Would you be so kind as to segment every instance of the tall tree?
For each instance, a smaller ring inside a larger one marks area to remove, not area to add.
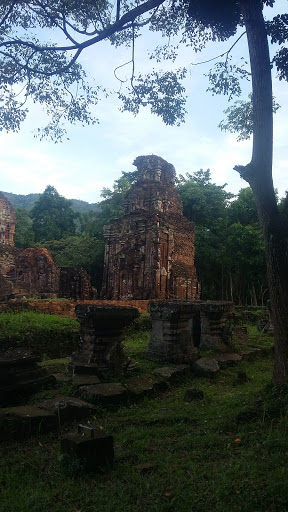
[[[43,194],[41,194],[38,200],[35,204],[30,213],[33,222],[32,223],[33,230],[35,234],[35,242],[43,242],[49,240],[58,240],[75,234],[75,226],[74,222],[75,214],[71,207],[71,202],[59,194],[55,188],[49,185],[46,188]]]
[[[26,209],[20,208],[16,208],[16,217],[17,221],[15,230],[14,239],[15,246],[21,248],[26,248],[34,246],[34,232],[32,228],[32,220],[29,214]]]
[[[211,174],[209,168],[205,171],[201,170],[191,174],[187,173],[186,178],[181,175],[178,179],[177,189],[181,197],[183,205],[183,212],[186,217],[194,221],[197,225],[201,225],[210,228],[217,219],[225,216],[225,210],[228,204],[228,201],[233,198],[233,194],[225,191],[226,184],[220,186],[211,182]]]

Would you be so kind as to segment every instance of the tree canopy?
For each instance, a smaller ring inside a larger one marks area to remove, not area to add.
[[[58,240],[69,235],[75,235],[75,226],[74,222],[75,214],[71,207],[71,202],[59,194],[53,186],[48,185],[43,193],[35,204],[30,213],[33,222],[32,223],[33,230],[35,234],[35,242],[43,242],[47,240]]]
[[[142,106],[149,106],[152,112],[162,117],[166,124],[178,124],[185,119],[185,88],[183,82],[187,73],[187,67],[177,67],[175,62],[183,44],[199,52],[210,41],[224,41],[235,35],[237,27],[243,27],[243,13],[238,0],[172,0],[149,0],[136,3],[118,0],[116,6],[104,0],[59,0],[55,2],[35,0],[16,0],[9,2],[2,0],[0,4],[0,56],[1,84],[0,129],[17,131],[27,114],[29,106],[28,97],[45,107],[51,121],[38,134],[60,140],[65,130],[65,122],[96,123],[97,119],[93,108],[107,92],[100,83],[94,84],[88,79],[87,74],[81,65],[81,55],[105,39],[116,47],[122,44],[130,46],[132,69],[130,82],[123,84],[118,93],[123,109],[137,114]],[[243,65],[239,66],[230,61],[232,53],[228,47],[209,74],[210,90],[215,94],[226,94],[230,98],[241,95],[241,79],[250,79],[250,72]],[[155,62],[153,69],[145,75],[135,73],[134,47],[144,27],[153,32],[159,32],[164,38],[164,44],[158,46],[149,56]],[[288,79],[287,51],[283,45],[287,40],[287,15],[278,15],[271,21],[266,23],[266,29],[273,43],[278,43],[279,49],[273,60],[281,79]],[[162,71],[154,66],[161,61],[171,61],[171,69]],[[274,5],[274,0],[256,1],[260,4]]]

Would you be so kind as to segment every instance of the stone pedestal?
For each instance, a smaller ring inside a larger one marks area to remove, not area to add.
[[[192,302],[186,301],[178,301],[150,301],[150,312],[152,323],[152,329],[148,349],[148,357],[169,362],[176,364],[183,364],[193,362],[197,357],[197,349],[193,343],[192,322],[193,311],[192,310]]]
[[[185,364],[193,362],[197,357],[198,349],[202,350],[211,349],[224,349],[229,342],[225,327],[227,313],[232,310],[233,304],[229,302],[222,302],[176,301],[150,301],[150,312],[152,323],[152,328],[151,335],[148,347],[148,356],[153,358],[170,362],[176,364]]]
[[[83,374],[94,374],[104,378],[107,375],[120,375],[127,366],[128,361],[125,355],[121,344],[123,333],[123,329],[139,315],[138,309],[132,307],[118,306],[102,306],[90,304],[78,304],[75,309],[75,313],[80,324],[80,344],[79,351],[73,354],[70,369],[72,375]]]
[[[227,347],[227,345],[231,344],[232,334],[231,330],[226,326],[227,314],[233,310],[233,303],[221,301],[218,302],[203,302],[199,304],[200,318],[200,328],[201,328],[199,349],[204,350],[217,349],[222,350]]]
[[[42,368],[37,364],[38,358],[25,351],[24,349],[20,349],[16,350],[11,350],[0,354],[0,407],[21,403],[26,397],[36,392],[43,387],[54,385],[56,381],[55,377],[47,373],[46,369]]]

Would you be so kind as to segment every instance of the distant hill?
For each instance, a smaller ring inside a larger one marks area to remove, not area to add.
[[[32,209],[36,201],[39,199],[40,193],[31,193],[26,195],[16,194],[11,193],[2,191],[2,192],[8,199],[15,209],[18,208],[22,208],[28,211]],[[99,210],[97,203],[89,203],[85,201],[76,199],[71,199],[71,206],[73,210],[78,212],[95,211]]]

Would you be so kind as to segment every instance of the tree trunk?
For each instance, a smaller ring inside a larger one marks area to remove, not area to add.
[[[246,29],[249,50],[252,79],[253,101],[253,148],[251,162],[246,167],[240,166],[234,167],[251,186],[255,199],[260,223],[264,236],[268,283],[272,309],[272,317],[274,325],[275,349],[275,361],[273,379],[274,384],[288,385],[288,243],[288,234],[286,216],[279,213],[274,190],[272,176],[273,115],[272,106],[272,86],[270,62],[268,43],[262,11],[262,4],[260,0],[239,0]]]

